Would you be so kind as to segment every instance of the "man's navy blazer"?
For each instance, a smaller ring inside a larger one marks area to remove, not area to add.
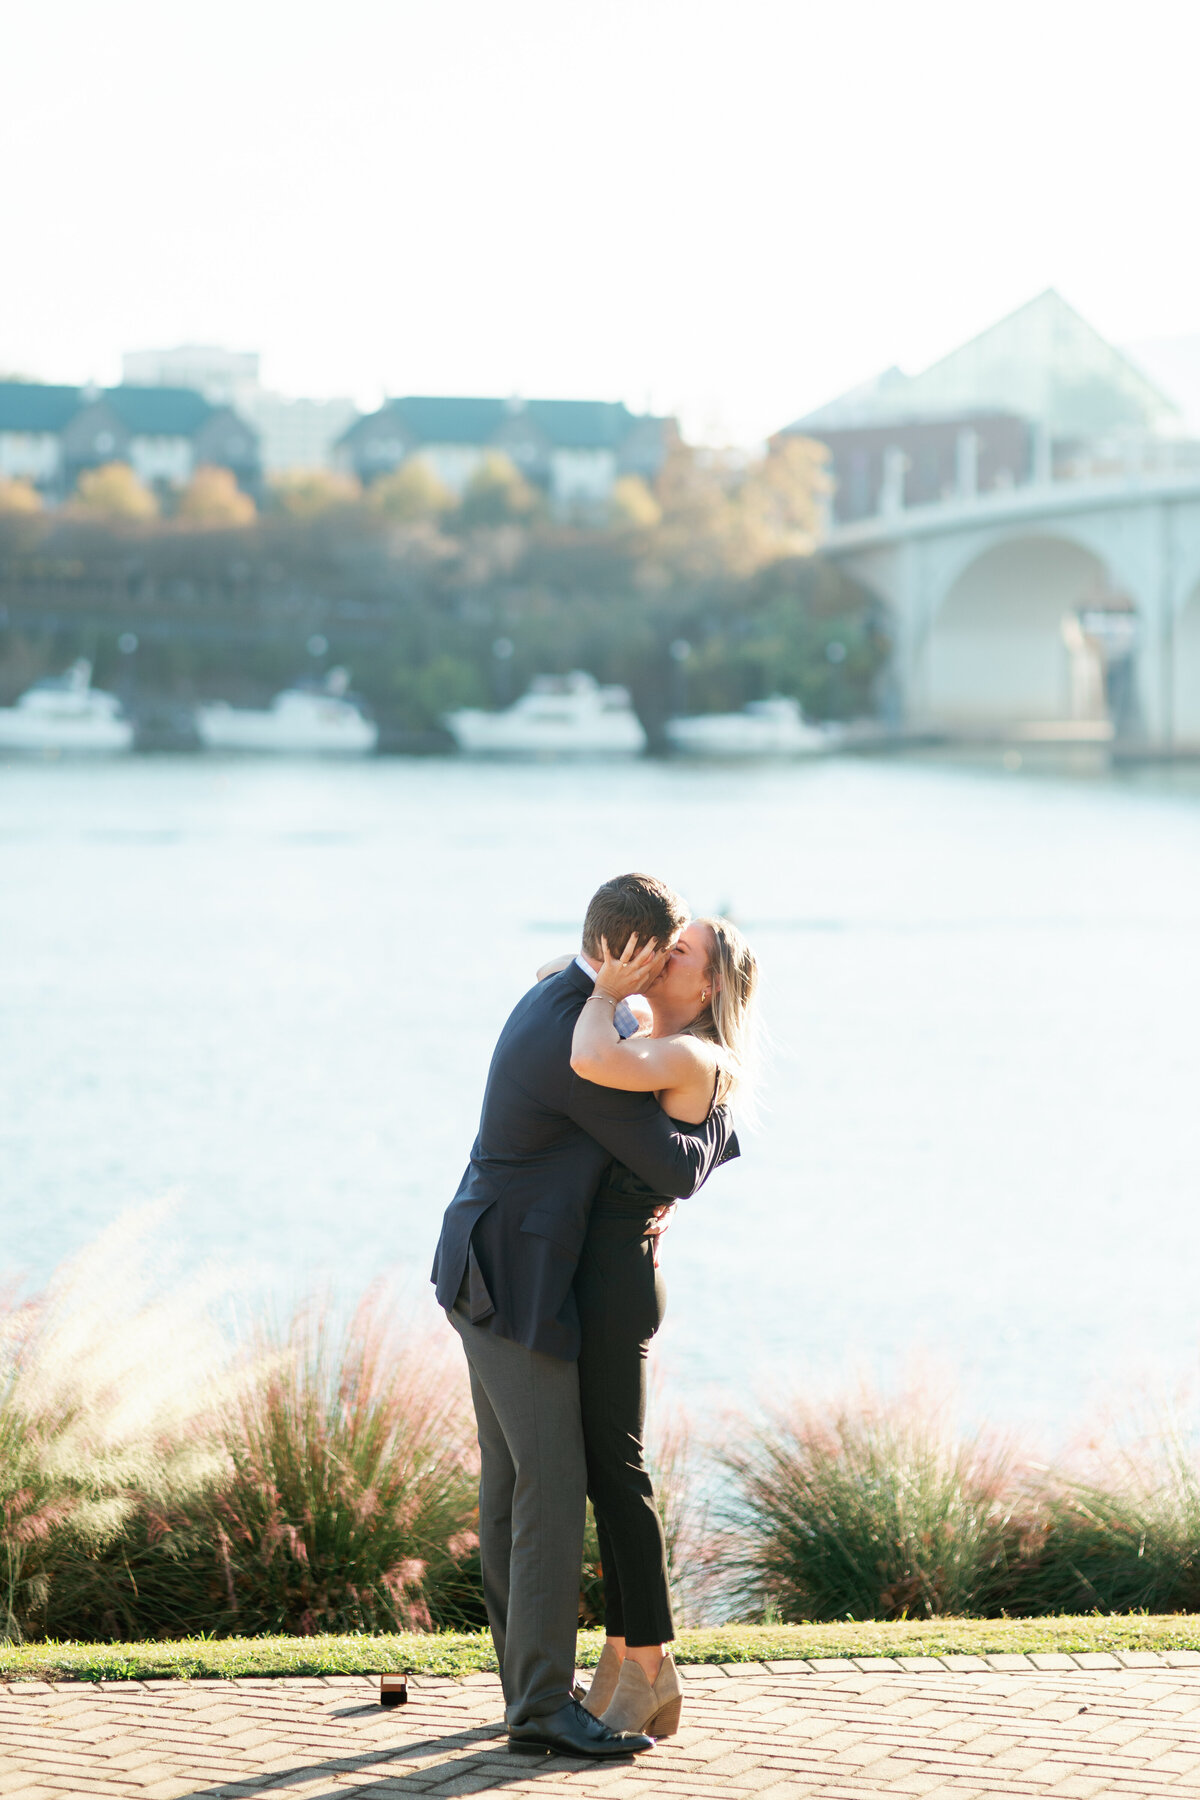
[[[574,962],[567,969],[538,983],[518,1004],[503,1029],[490,1065],[479,1130],[466,1172],[444,1217],[432,1274],[440,1305],[452,1309],[468,1270],[471,1320],[531,1349],[569,1360],[579,1356],[580,1327],[572,1285],[597,1187],[614,1158],[630,1168],[657,1193],[680,1198],[695,1193],[716,1165],[739,1154],[727,1108],[717,1106],[706,1125],[678,1131],[650,1093],[604,1088],[576,1076],[569,1065],[574,1024],[594,984]]]

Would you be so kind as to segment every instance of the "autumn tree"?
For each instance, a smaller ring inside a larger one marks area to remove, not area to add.
[[[272,500],[280,511],[293,518],[310,519],[358,503],[362,494],[361,484],[355,476],[324,469],[317,468],[287,471],[276,476],[272,482]]]
[[[669,454],[656,482],[656,495],[662,509],[662,524],[651,541],[665,571],[677,580],[745,579],[776,559],[810,554],[818,538],[822,498],[828,490],[825,447],[806,439],[781,436],[773,441],[766,456],[748,462],[734,453],[695,449],[678,443]]]
[[[41,511],[43,506],[42,498],[35,486],[30,481],[19,478],[0,478],[0,515],[9,516],[30,515]]]
[[[78,514],[99,520],[114,521],[144,521],[158,517],[159,507],[156,496],[139,478],[127,463],[112,462],[82,471],[78,477],[73,509]]]
[[[535,511],[538,497],[511,460],[500,452],[488,452],[483,458],[464,490],[460,513],[462,523],[467,526],[495,526],[524,522]]]
[[[622,531],[650,530],[660,524],[662,517],[662,508],[644,480],[637,475],[626,475],[618,479],[614,485],[609,504],[610,522],[615,530]]]
[[[771,440],[767,456],[749,466],[736,498],[744,522],[766,556],[807,554],[814,547],[820,532],[822,499],[830,490],[827,449],[817,441],[794,435],[780,434]]]
[[[738,520],[732,496],[738,468],[718,452],[701,451],[677,441],[670,449],[656,480],[654,496],[661,509],[661,523],[652,538],[651,559],[662,566],[664,578],[689,582],[711,580],[740,569],[742,560],[737,548]]]
[[[376,479],[369,488],[367,498],[371,508],[387,519],[399,523],[435,518],[454,508],[454,496],[439,478],[428,461],[419,455],[409,459],[398,468]]]
[[[191,526],[239,527],[253,524],[258,514],[253,498],[239,489],[236,478],[229,469],[211,465],[201,465],[193,472],[180,497],[177,510],[177,519]]]

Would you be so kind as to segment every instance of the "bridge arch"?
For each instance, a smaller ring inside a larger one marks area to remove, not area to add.
[[[963,559],[932,610],[923,659],[924,709],[931,719],[946,725],[1005,726],[1024,723],[1104,718],[1103,677],[1097,657],[1065,626],[1081,606],[1111,603],[1114,596],[1108,561],[1096,549],[1068,534],[1030,532],[1005,535]]]

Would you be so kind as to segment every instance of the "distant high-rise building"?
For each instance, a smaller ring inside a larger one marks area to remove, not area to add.
[[[215,404],[232,405],[258,432],[263,469],[269,474],[332,465],[334,445],[358,416],[358,409],[349,398],[315,399],[289,397],[263,388],[259,379],[260,359],[258,352],[233,351],[213,346],[184,345],[171,349],[127,352],[122,359],[125,383],[142,386],[190,386]]]
[[[265,470],[270,473],[333,467],[335,444],[360,415],[357,406],[348,398],[317,399],[291,398],[259,388],[244,391],[239,408],[254,424],[260,437]]]
[[[214,404],[238,405],[244,389],[259,387],[259,353],[234,351],[212,346],[185,345],[170,349],[126,352],[122,359],[122,380],[126,385],[191,388],[198,391]]]

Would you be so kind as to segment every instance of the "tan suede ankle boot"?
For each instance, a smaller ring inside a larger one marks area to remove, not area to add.
[[[643,1669],[628,1655],[621,1664],[616,1690],[611,1703],[604,1713],[602,1722],[613,1731],[643,1732],[655,1737],[673,1735],[679,1728],[682,1704],[682,1690],[673,1656],[667,1651],[655,1682],[651,1684]]]
[[[602,1650],[599,1661],[593,1673],[592,1682],[582,1703],[593,1716],[600,1718],[611,1702],[617,1687],[622,1663],[616,1651],[606,1642]]]

